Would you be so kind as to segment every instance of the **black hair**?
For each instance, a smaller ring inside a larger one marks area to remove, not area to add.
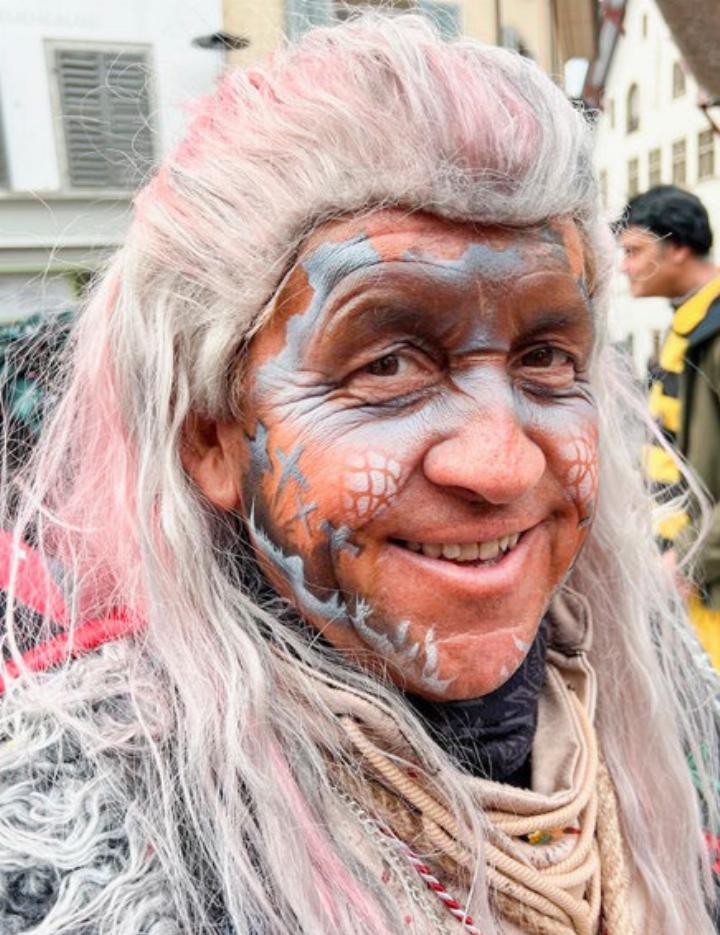
[[[709,253],[713,242],[713,235],[707,211],[698,197],[691,193],[672,185],[659,185],[631,199],[628,203],[621,219],[617,226],[621,230],[631,226],[641,227],[680,246],[688,246],[696,256],[704,257]]]

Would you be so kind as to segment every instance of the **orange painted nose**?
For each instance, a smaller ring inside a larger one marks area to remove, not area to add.
[[[496,505],[510,504],[534,488],[545,473],[546,459],[541,448],[526,434],[511,405],[504,404],[480,409],[456,430],[439,441],[426,453],[423,464],[424,472],[428,480],[437,486],[451,488]]]

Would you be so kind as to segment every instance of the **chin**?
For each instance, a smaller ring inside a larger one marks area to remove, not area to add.
[[[406,644],[419,650],[385,657],[390,663],[394,681],[407,693],[438,701],[463,700],[488,695],[503,685],[523,663],[536,636],[542,617],[542,607],[530,612],[526,606],[523,613],[495,615],[478,612],[472,620],[461,623],[449,615],[445,626],[418,626],[408,628]],[[516,621],[508,626],[507,619]]]

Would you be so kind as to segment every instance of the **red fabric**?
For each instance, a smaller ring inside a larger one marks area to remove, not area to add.
[[[705,837],[710,856],[712,863],[712,869],[715,874],[720,874],[720,835],[712,835],[708,832],[706,832]]]
[[[68,625],[68,614],[60,588],[51,576],[38,553],[26,544],[15,544],[10,533],[0,531],[0,590],[9,591],[14,551],[23,557],[16,564],[14,587],[14,599],[42,617],[46,617],[64,628]],[[45,671],[67,660],[91,651],[108,642],[127,636],[140,629],[140,620],[123,610],[117,610],[107,618],[86,621],[76,626],[73,632],[64,632],[22,653],[23,664],[32,672]],[[6,664],[6,672],[11,678],[18,675],[19,665],[10,659]],[[0,695],[5,691],[5,682],[0,675]]]
[[[67,625],[67,612],[62,594],[59,587],[50,574],[36,551],[24,543],[14,543],[12,533],[0,530],[0,590],[9,591],[11,572],[14,554],[17,553],[19,560],[17,564],[16,579],[14,583],[14,598],[41,616],[46,617],[63,626]]]

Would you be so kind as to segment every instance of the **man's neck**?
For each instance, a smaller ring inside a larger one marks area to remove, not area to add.
[[[673,306],[680,306],[685,300],[705,286],[709,282],[720,275],[720,270],[710,262],[703,260],[699,260],[689,265],[678,279],[675,293],[671,298]]]

